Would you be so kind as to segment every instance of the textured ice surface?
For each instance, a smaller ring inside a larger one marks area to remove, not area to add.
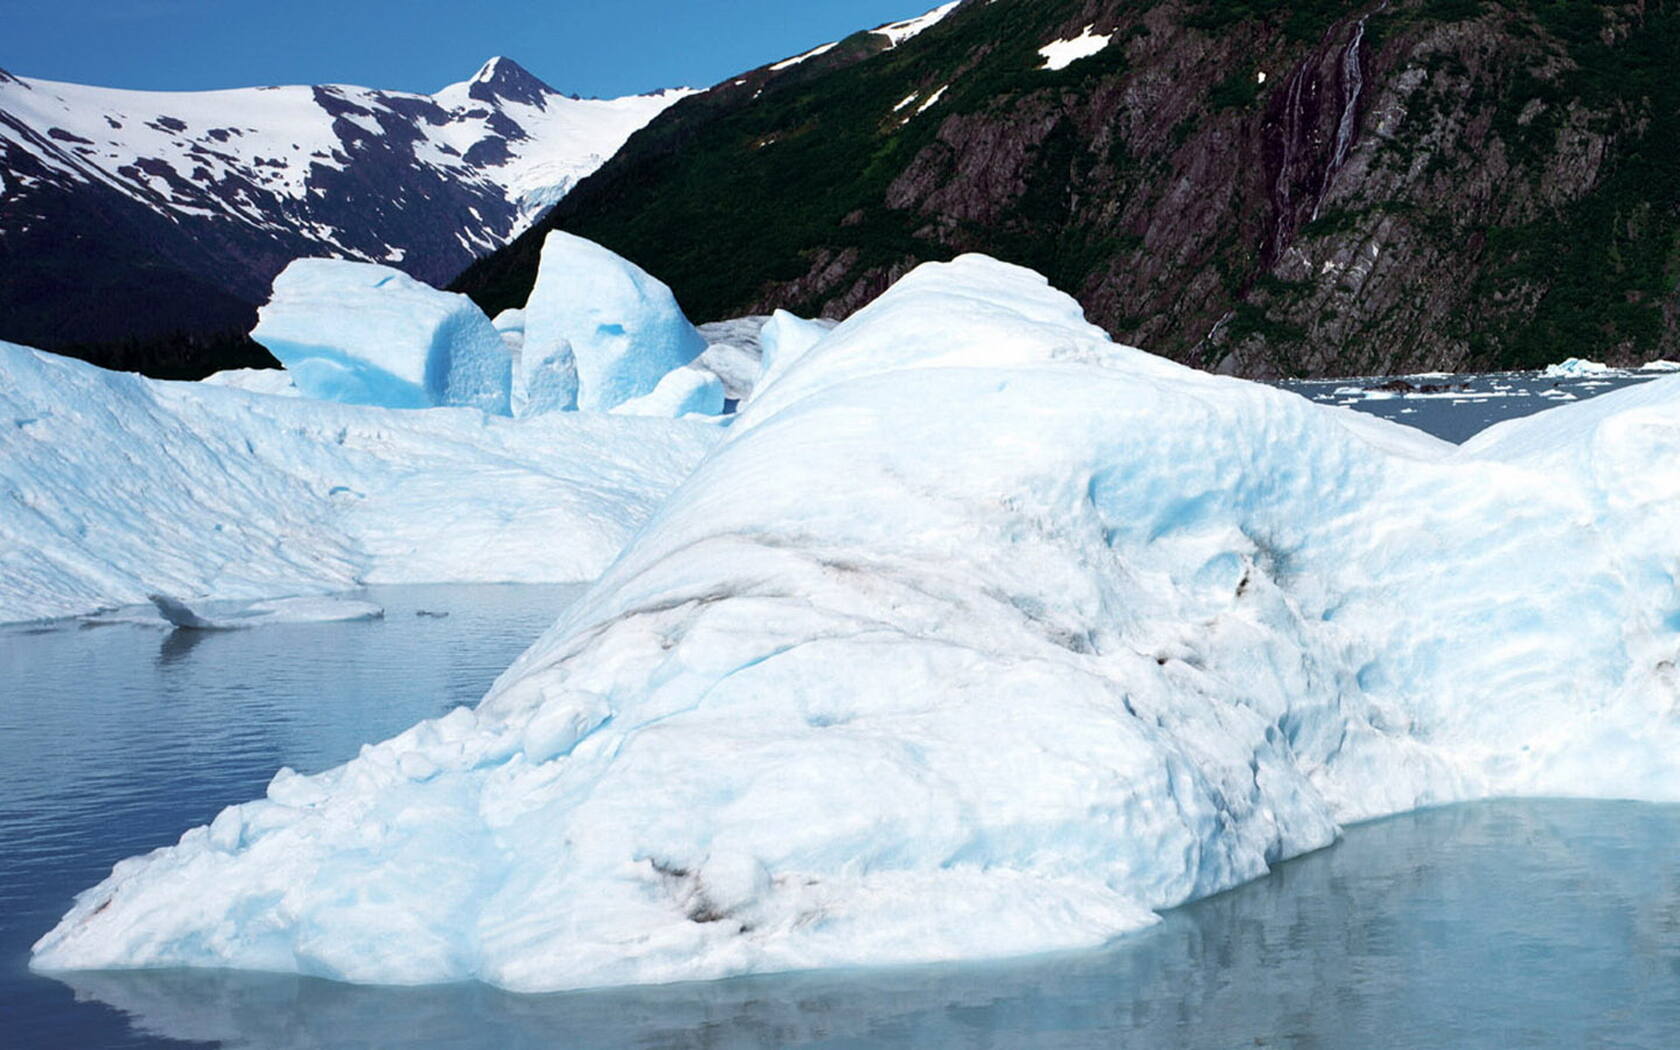
[[[511,401],[515,415],[522,417],[542,415],[555,412],[573,412],[577,410],[579,386],[577,364],[571,345],[564,340],[548,339],[544,345],[523,345],[517,356],[518,362]]]
[[[739,402],[747,400],[756,385],[760,384],[764,366],[761,336],[772,320],[770,315],[756,315],[701,325],[698,329],[708,344],[706,351],[694,363],[718,375],[724,384],[726,397]],[[779,323],[778,328],[794,321],[820,329],[822,333],[832,330],[838,322],[825,319],[806,321],[787,315],[788,320]]]
[[[36,947],[43,969],[193,966],[268,969],[387,984],[477,979],[520,990],[704,978],[755,971],[995,956],[1093,944],[1151,922],[1153,912],[1263,875],[1274,862],[1332,842],[1341,823],[1450,800],[1522,793],[1678,800],[1680,607],[1674,576],[1680,527],[1680,377],[1498,427],[1462,450],[1404,427],[1117,347],[1037,275],[979,257],[922,267],[826,337],[759,395],[583,599],[502,677],[480,706],[423,724],[318,777],[279,773],[263,799],[230,809],[171,848],[123,862]]]
[[[298,397],[302,394],[295,386],[289,373],[280,369],[235,369],[214,373],[201,381],[207,384],[274,396]]]
[[[259,395],[197,383],[158,383],[4,343],[0,347],[0,622],[62,616],[145,601],[149,593],[239,600],[344,590],[363,582],[559,582],[594,578],[715,438],[715,428],[691,423],[570,414],[515,422],[460,408],[405,412]]]
[[[545,242],[536,283],[526,309],[525,354],[543,358],[568,343],[576,359],[578,407],[584,411],[608,411],[620,403],[652,393],[666,373],[688,364],[706,349],[706,342],[684,316],[669,288],[634,264],[589,241],[561,231],[553,231]]]
[[[620,403],[612,411],[618,414],[679,418],[692,415],[708,417],[719,416],[724,410],[725,390],[722,380],[711,370],[692,364],[668,373],[650,394]]]
[[[785,311],[778,310],[763,327],[759,334],[762,367],[753,387],[754,396],[788,372],[798,360],[819,343],[832,329],[832,323],[803,320]]]
[[[323,400],[406,409],[448,405],[474,407],[493,414],[508,415],[511,372],[510,354],[497,330],[472,301],[463,295],[440,291],[386,266],[338,260],[296,260],[275,280],[272,297],[259,313],[259,323],[251,335],[279,360],[303,395]]]
[[[507,309],[498,314],[492,321],[493,326],[503,339],[509,349],[516,353],[523,348],[525,328],[525,313],[523,309]]]
[[[760,331],[769,318],[766,314],[745,317],[699,325],[698,330],[707,343],[707,348],[694,363],[713,372],[724,384],[726,397],[740,402],[750,394],[761,368],[759,340]]]

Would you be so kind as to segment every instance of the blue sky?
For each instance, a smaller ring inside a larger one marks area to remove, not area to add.
[[[560,90],[587,95],[611,96],[682,84],[702,86],[859,29],[920,14],[938,0],[401,0],[0,0],[0,67],[20,75],[125,88],[190,90],[286,83],[342,82],[380,88],[428,92],[471,75],[485,59],[500,54],[512,57]]]

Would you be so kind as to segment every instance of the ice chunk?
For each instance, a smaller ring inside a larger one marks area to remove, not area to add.
[[[1613,371],[1609,367],[1601,363],[1575,358],[1570,358],[1562,363],[1548,366],[1543,373],[1549,378],[1574,378],[1599,375]]]
[[[698,329],[708,345],[695,364],[716,373],[724,385],[726,398],[739,402],[748,396],[761,369],[761,353],[758,339],[760,331],[769,318],[766,314],[746,317],[699,325]]]
[[[1680,372],[1680,362],[1664,360],[1654,360],[1643,365],[1640,370],[1646,372],[1657,372],[1661,373],[1672,372]]]
[[[723,383],[715,373],[694,364],[668,373],[651,394],[622,403],[612,410],[617,414],[679,418],[692,415],[712,417],[722,414],[725,400]]]
[[[764,370],[761,334],[772,317],[768,315],[756,315],[698,326],[709,347],[695,363],[718,375],[725,386],[725,397],[742,403],[748,399]],[[799,322],[816,326],[824,332],[832,330],[839,322],[826,319]]]
[[[537,280],[527,307],[525,353],[549,361],[563,344],[569,344],[576,361],[578,408],[584,411],[607,411],[624,402],[652,393],[666,374],[691,362],[707,347],[705,341],[684,316],[669,288],[640,268],[599,245],[562,231],[553,231],[544,244]]]
[[[762,359],[760,373],[754,385],[754,393],[764,389],[785,373],[807,352],[821,341],[832,328],[831,324],[801,319],[785,311],[778,310],[764,326],[759,335]]]
[[[571,345],[564,340],[550,341],[540,348],[534,344],[519,351],[519,366],[512,400],[515,414],[521,418],[556,412],[568,412],[577,410],[579,383],[577,364]]]
[[[477,710],[422,724],[327,774],[277,777],[269,795],[153,854],[124,862],[35,947],[37,968],[240,966],[389,984],[478,979],[520,991],[703,978],[757,971],[974,958],[1095,944],[1152,921],[1152,912],[1263,875],[1273,863],[1332,842],[1341,823],[1456,799],[1521,794],[1679,800],[1680,605],[1673,586],[1680,522],[1680,376],[1545,412],[1462,450],[1408,428],[1117,347],[1036,274],[968,255],[915,270],[771,382],[579,603],[501,678]]]
[[[322,400],[408,409],[445,405],[474,407],[493,414],[508,415],[512,361],[499,333],[468,297],[436,290],[396,270],[372,264],[338,260],[310,259],[295,261],[275,280],[272,297],[259,313],[259,324],[251,335],[284,364],[295,385],[306,396]]]
[[[594,578],[718,436],[716,427],[695,423],[567,413],[516,421],[464,409],[402,412],[294,398],[260,397],[203,383],[154,382],[6,344],[0,347],[0,622],[44,619],[145,602],[150,592],[237,600],[350,590],[365,582],[574,581]]]
[[[178,629],[218,631],[248,629],[269,624],[321,623],[363,621],[384,618],[384,609],[373,603],[353,599],[332,597],[305,597],[269,600],[246,604],[232,609],[213,609],[194,605],[163,594],[149,595],[161,618]]]

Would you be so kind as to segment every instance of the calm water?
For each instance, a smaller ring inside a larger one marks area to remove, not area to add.
[[[174,632],[129,624],[39,629],[0,628],[0,1048],[81,1048],[172,1045],[132,1033],[121,1015],[105,1008],[77,1005],[69,988],[24,973],[28,948],[66,910],[74,894],[102,879],[118,859],[175,842],[187,828],[205,823],[226,805],[259,797],[281,765],[316,773],[353,758],[362,744],[387,738],[422,720],[479,700],[492,682],[574,600],[579,588],[546,586],[383,587],[364,594],[387,608],[386,620],[362,623],[275,625],[239,632]]]
[[[1664,377],[1666,373],[1637,373],[1617,372],[1602,376],[1579,378],[1552,378],[1536,372],[1416,376],[1400,380],[1416,389],[1409,391],[1380,389],[1394,380],[1386,377],[1343,380],[1288,381],[1279,385],[1320,403],[1337,404],[1419,428],[1453,443],[1462,443],[1492,424]]]

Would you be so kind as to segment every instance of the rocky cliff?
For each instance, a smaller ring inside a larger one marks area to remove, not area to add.
[[[1082,300],[1091,318],[1121,339],[1197,365],[1254,376],[1323,375],[1536,365],[1574,355],[1632,361],[1678,353],[1676,279],[1680,272],[1680,77],[1680,7],[1656,2],[1594,3],[1577,0],[1304,0],[968,0],[940,22],[895,47],[866,32],[812,57],[751,72],[669,109],[529,234],[468,271],[457,284],[494,309],[520,301],[532,282],[541,236],[556,225],[599,241],[663,276],[700,320],[785,308],[837,318],[863,306],[915,263],[975,250],[1036,267]]]

